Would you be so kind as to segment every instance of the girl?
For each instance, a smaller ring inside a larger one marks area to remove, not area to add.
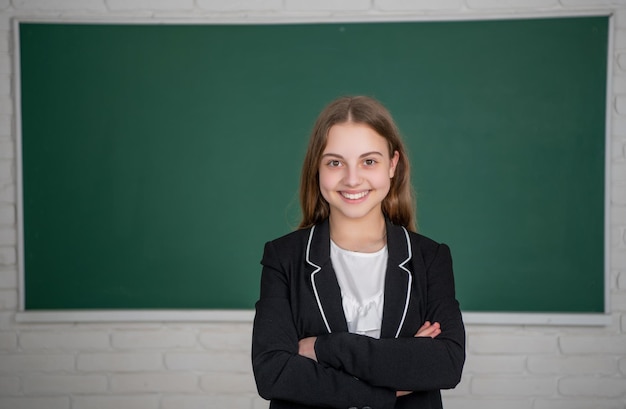
[[[455,387],[459,383],[465,358],[465,331],[455,293],[450,249],[416,233],[413,200],[408,159],[397,129],[388,111],[379,102],[367,97],[344,97],[334,101],[324,109],[314,125],[301,175],[300,199],[303,217],[298,230],[266,244],[263,257],[260,298],[256,305],[252,345],[252,362],[259,395],[271,401],[270,408],[442,408],[440,389]]]

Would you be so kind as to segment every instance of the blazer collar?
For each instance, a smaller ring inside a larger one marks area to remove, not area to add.
[[[409,235],[404,227],[394,225],[387,219],[386,224],[387,235],[388,261],[385,283],[385,289],[381,338],[398,337],[407,313],[412,282],[412,275],[407,265],[412,256]],[[340,288],[330,258],[330,241],[329,222],[328,219],[311,229],[308,240],[306,252],[306,260],[310,268],[309,274],[320,313],[329,332],[347,332],[347,325],[343,311]]]

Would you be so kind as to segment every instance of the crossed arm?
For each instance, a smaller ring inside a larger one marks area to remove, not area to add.
[[[307,337],[299,341],[299,355],[309,358],[317,362],[317,357],[315,351],[315,343],[318,337]],[[441,328],[439,322],[431,323],[427,320],[418,330],[414,336],[415,337],[427,337],[434,338],[441,334]],[[413,391],[396,391],[396,396],[398,397],[410,394]]]

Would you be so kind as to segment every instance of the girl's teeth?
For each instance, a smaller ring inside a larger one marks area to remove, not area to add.
[[[351,200],[354,200],[359,199],[363,197],[367,194],[367,191],[362,192],[353,194],[343,192],[342,195],[347,198]]]

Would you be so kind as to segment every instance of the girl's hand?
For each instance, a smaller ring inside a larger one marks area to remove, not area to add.
[[[441,333],[440,323],[436,322],[432,324],[427,320],[418,330],[414,337],[429,337],[434,338]],[[404,396],[413,393],[410,391],[396,391],[396,397]]]
[[[438,336],[441,332],[440,323],[436,322],[432,324],[427,320],[418,330],[414,337],[429,337],[434,338]]]
[[[299,352],[298,350],[299,355],[306,357],[313,360],[317,362],[314,345],[315,346],[316,337],[307,337],[309,338],[304,338],[299,341]]]

